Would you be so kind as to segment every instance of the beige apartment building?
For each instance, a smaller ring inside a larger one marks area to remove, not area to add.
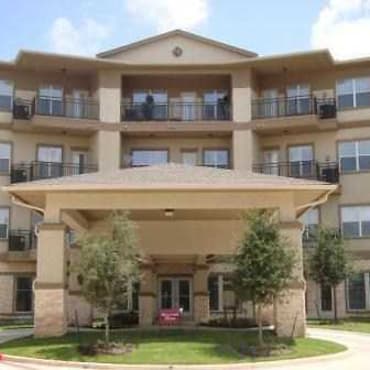
[[[113,209],[126,209],[138,226],[139,243],[144,255],[140,285],[132,287],[131,295],[122,311],[137,311],[140,325],[153,325],[160,309],[182,307],[185,322],[200,323],[234,310],[236,301],[230,285],[231,266],[226,259],[234,253],[241,234],[240,213],[249,208],[273,208],[280,220],[282,234],[289,238],[299,257],[294,278],[285,294],[275,302],[273,314],[266,312],[266,318],[275,324],[278,335],[304,335],[306,317],[324,317],[333,313],[333,295],[330,288],[304,281],[302,255],[315,247],[311,237],[317,225],[322,224],[340,230],[346,238],[348,251],[354,257],[357,274],[340,286],[337,296],[340,317],[370,312],[370,59],[336,62],[327,50],[261,57],[254,53],[186,32],[177,30],[98,54],[96,58],[21,51],[13,62],[0,62],[0,199],[0,317],[34,317],[36,335],[62,335],[77,316],[80,323],[89,324],[96,312],[82,299],[73,266],[80,253],[74,235],[88,230],[103,233],[110,229],[105,219]],[[236,306],[239,314],[251,317],[254,313],[249,303]]]

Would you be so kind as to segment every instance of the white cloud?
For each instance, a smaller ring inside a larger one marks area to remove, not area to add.
[[[138,19],[155,26],[158,32],[162,32],[177,28],[190,30],[196,28],[205,22],[208,18],[209,8],[208,0],[126,0],[126,7],[130,15]]]
[[[55,52],[61,53],[83,55],[94,55],[100,48],[103,41],[109,36],[110,32],[109,28],[97,22],[93,19],[89,18],[83,19],[80,25],[74,25],[68,18],[60,17],[55,19],[52,25],[49,33],[50,49]]]
[[[366,56],[370,56],[370,44],[369,40],[370,30],[370,0],[328,0],[321,10],[317,19],[312,27],[311,40],[311,44],[313,48],[329,48],[336,58],[341,59],[345,59]]]

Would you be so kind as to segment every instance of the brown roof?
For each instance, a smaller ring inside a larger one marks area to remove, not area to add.
[[[259,174],[248,171],[234,170],[176,164],[170,164],[122,169],[111,172],[100,172],[28,182],[13,184],[4,188],[9,191],[68,190],[86,190],[93,189],[97,190],[114,189],[167,189],[171,188],[202,189],[260,189],[281,190],[295,188],[304,190],[308,188],[335,190],[335,185],[317,181]]]

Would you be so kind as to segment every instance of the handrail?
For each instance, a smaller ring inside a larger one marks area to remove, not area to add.
[[[33,161],[31,162],[25,162],[13,165],[11,169],[11,183],[25,182],[49,178],[54,178],[68,176],[78,175],[86,173],[97,172],[97,166],[89,164],[79,164],[59,162],[53,162]]]
[[[312,160],[308,160],[306,161],[275,162],[261,163],[257,163],[253,165],[253,171],[259,173],[281,176],[300,178],[311,179],[333,183],[339,183],[339,166],[337,162],[319,162]]]
[[[194,102],[190,103],[182,102],[156,103],[128,103],[122,102],[121,107],[121,121],[166,121],[170,120],[177,121],[194,121],[198,120],[203,121],[226,121],[231,119],[231,105],[227,102],[222,101],[218,102]]]

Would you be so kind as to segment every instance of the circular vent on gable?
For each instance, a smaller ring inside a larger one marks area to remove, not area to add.
[[[180,57],[183,53],[183,51],[181,47],[177,46],[172,50],[172,54],[176,57]]]

